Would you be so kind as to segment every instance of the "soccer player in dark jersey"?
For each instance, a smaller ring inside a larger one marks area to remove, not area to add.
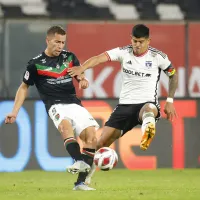
[[[73,173],[79,173],[77,181],[75,184],[74,190],[94,190],[96,189],[86,186],[84,182],[87,175],[93,162],[93,157],[95,152],[97,140],[96,137],[96,130],[99,126],[89,112],[81,105],[81,101],[77,98],[74,86],[72,80],[73,79],[68,73],[68,69],[80,65],[79,61],[75,55],[71,52],[63,50],[66,39],[66,32],[61,26],[53,26],[48,29],[46,39],[47,47],[44,52],[29,61],[27,65],[26,70],[23,77],[23,81],[20,86],[16,94],[14,105],[12,112],[6,116],[5,123],[10,124],[15,122],[18,113],[27,95],[29,86],[35,85],[46,108],[48,114],[59,131],[64,142],[64,146],[68,152],[75,161],[73,165],[67,168],[68,172]],[[89,84],[84,75],[74,77],[79,83],[79,87],[83,89],[87,88]],[[74,136],[74,132],[83,142],[83,150],[81,155],[79,144]]]

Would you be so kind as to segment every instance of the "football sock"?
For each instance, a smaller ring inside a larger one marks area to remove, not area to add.
[[[92,166],[95,152],[95,149],[85,148],[83,148],[82,155],[83,159],[88,165]],[[88,174],[88,172],[80,172],[78,176],[77,182],[74,184],[76,185],[82,182],[84,182]]]
[[[144,135],[146,127],[147,127],[148,123],[152,123],[155,124],[155,120],[154,113],[152,112],[146,112],[148,113],[144,113],[142,117],[143,120],[141,128],[142,132],[142,135]]]
[[[74,137],[69,137],[71,138],[66,138],[64,141],[64,145],[66,148],[66,149],[70,155],[75,161],[79,160],[83,160],[83,159],[82,155],[80,151],[80,147],[77,141]]]

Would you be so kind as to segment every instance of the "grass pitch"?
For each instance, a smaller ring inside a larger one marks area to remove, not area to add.
[[[23,200],[27,199],[34,200],[98,200],[200,200],[200,169],[173,170],[169,169],[165,169],[150,171],[132,171],[123,169],[121,170],[115,169],[108,172],[97,171],[95,175],[91,186],[95,187],[97,191],[72,191],[73,185],[76,179],[76,175],[72,175],[67,173],[61,172],[28,171],[17,173],[0,173],[0,200]]]

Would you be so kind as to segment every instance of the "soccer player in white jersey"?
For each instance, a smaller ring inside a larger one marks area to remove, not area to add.
[[[172,65],[167,55],[160,51],[149,46],[150,42],[149,32],[149,28],[141,23],[133,27],[131,37],[131,45],[123,47],[118,47],[93,57],[88,60],[80,67],[69,69],[69,75],[73,76],[79,75],[88,69],[108,61],[118,61],[121,63],[122,85],[122,89],[120,94],[119,103],[116,107],[108,120],[105,124],[102,134],[98,142],[98,148],[111,145],[114,141],[139,124],[141,124],[142,136],[140,147],[142,150],[146,150],[149,146],[155,134],[156,129],[155,124],[160,116],[160,107],[158,101],[158,84],[161,71],[162,69],[169,78],[169,86],[168,97],[164,109],[166,115],[168,120],[173,121],[173,118],[177,116],[173,103],[174,96],[178,82],[178,78],[175,69]]]

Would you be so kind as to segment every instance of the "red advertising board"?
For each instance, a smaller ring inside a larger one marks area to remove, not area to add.
[[[67,45],[68,49],[76,54],[82,64],[86,60],[91,57],[99,54],[113,48],[120,46],[124,46],[130,44],[130,40],[131,30],[134,24],[118,23],[108,23],[103,22],[99,23],[71,23],[67,25],[68,40]],[[149,26],[151,35],[151,46],[157,48],[167,54],[169,58],[177,69],[184,65],[185,59],[185,32],[183,24],[146,24]],[[113,62],[109,62],[98,66],[91,70],[87,70],[86,75],[90,82],[90,88],[84,91],[78,91],[79,95],[86,98],[90,98],[94,97],[101,98],[110,98],[119,96],[120,86],[120,64]],[[161,85],[160,96],[166,96],[166,88],[167,82],[164,86],[161,80]]]
[[[188,84],[188,88],[189,96],[194,97],[200,97],[200,84],[199,80],[200,74],[200,42],[198,38],[199,38],[200,32],[200,24],[196,23],[190,23],[189,26],[189,47],[188,51],[189,55],[189,65]]]

